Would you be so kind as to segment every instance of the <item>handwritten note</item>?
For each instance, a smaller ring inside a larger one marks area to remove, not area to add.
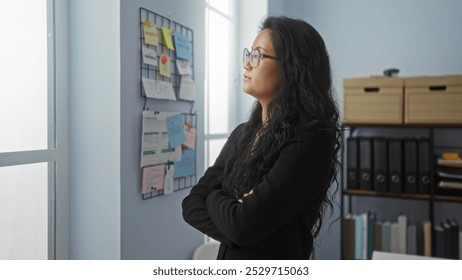
[[[187,36],[175,31],[176,32],[173,32],[174,43],[175,41],[176,54],[177,58],[183,59],[189,61],[193,60],[192,59],[191,48],[191,44]]]
[[[142,80],[144,90],[147,97],[152,98],[165,99],[172,100],[176,100],[176,99],[172,84],[168,82],[149,79],[143,77]]]
[[[155,66],[157,66],[157,57],[156,53],[154,49],[151,49],[144,47],[142,48],[143,62],[143,63]]]
[[[158,44],[158,40],[157,29],[156,25],[149,21],[144,21],[143,26],[144,36],[145,40],[145,44],[147,44],[157,46]]]
[[[164,54],[160,55],[159,68],[160,75],[167,77],[170,77],[170,66],[171,62],[170,61],[170,57]]]
[[[182,76],[181,79],[179,95],[179,98],[185,100],[194,101],[195,99],[195,86],[194,82],[190,76]]]
[[[163,38],[163,42],[169,49],[174,50],[174,48],[172,38],[172,30],[166,27],[162,27]]]
[[[196,134],[196,130],[188,124],[184,124],[184,131],[185,139],[183,143],[186,147],[193,149],[195,149],[196,143],[195,144]]]
[[[147,193],[155,190],[159,190],[164,188],[165,169],[165,165],[154,165],[156,166],[152,166],[143,168],[142,187],[142,194]]]
[[[184,131],[184,118],[182,114],[179,114],[168,117],[167,116],[166,122],[167,120],[167,127],[170,146],[171,147],[175,147],[180,145],[184,143],[185,138]]]
[[[174,165],[172,164],[170,164],[166,166],[166,171],[164,183],[164,195],[166,195],[172,193],[173,193],[174,183]]]
[[[177,59],[176,61],[176,65],[178,70],[178,73],[181,75],[192,75],[192,70],[189,61],[181,60]]]

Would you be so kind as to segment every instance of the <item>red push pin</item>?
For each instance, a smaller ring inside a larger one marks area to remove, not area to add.
[[[161,59],[162,64],[166,64],[168,59],[167,60],[167,56],[165,55],[163,55]]]

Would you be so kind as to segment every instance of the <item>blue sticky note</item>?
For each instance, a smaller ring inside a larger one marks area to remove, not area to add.
[[[188,37],[180,33],[175,31],[173,34],[175,45],[176,54],[177,58],[183,59],[184,60],[191,61],[192,59],[191,48],[191,44],[189,41]]]
[[[196,170],[195,166],[196,162],[195,150],[189,149],[187,149],[182,152],[182,160],[178,162],[174,162],[174,178],[186,177],[187,176],[195,175]]]
[[[168,117],[167,117],[166,121],[167,123],[167,129],[170,146],[171,148],[176,147],[180,145],[184,142],[185,138],[184,131],[184,118],[182,114],[179,114]]]

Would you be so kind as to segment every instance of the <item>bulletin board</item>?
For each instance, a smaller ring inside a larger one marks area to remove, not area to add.
[[[196,141],[197,115],[191,111],[195,103],[194,68],[194,37],[193,30],[170,19],[144,8],[140,8],[140,95],[144,99],[143,114],[143,127],[141,159],[141,198],[145,200],[192,187],[196,182]],[[163,99],[181,103],[187,102],[191,108],[189,113],[176,112],[151,112],[146,106],[148,99],[159,100]],[[177,140],[173,145],[175,136],[170,133],[172,128],[167,124],[167,120],[155,118],[164,114],[176,119],[180,118],[189,141],[180,144]],[[163,151],[171,149],[177,151],[179,156],[178,146],[181,151],[181,159],[163,158]],[[157,126],[163,126],[159,131],[144,131],[150,128],[146,123],[146,115],[152,116],[151,121],[157,122],[151,128],[155,130]],[[157,147],[145,148],[148,142],[163,141],[163,148]],[[167,136],[170,147],[164,147]],[[160,158],[148,161],[151,153],[151,160],[158,154]],[[168,173],[174,168],[174,173]]]
[[[165,43],[162,28],[165,27],[169,28],[174,33],[182,34],[187,39],[190,46],[189,63],[189,77],[194,81],[194,35],[193,30],[170,19],[144,8],[140,8],[140,47],[141,45],[140,54],[141,61],[140,66],[140,84],[141,82],[140,90],[141,96],[145,98],[149,97],[143,84],[143,78],[146,78],[158,81],[167,82],[172,84],[176,99],[176,101],[185,102],[190,102],[193,107],[194,99],[187,99],[180,97],[180,89],[181,81],[184,76],[179,71],[177,64],[178,61],[185,61],[177,56],[177,50],[171,50]],[[161,75],[160,68],[149,64],[143,63],[143,48],[147,48],[155,51],[159,61],[157,64],[162,64],[162,55],[168,56],[170,64],[170,76]],[[148,21],[153,25],[157,34],[158,40],[158,44],[156,45],[146,44],[146,40],[144,32],[144,23]]]

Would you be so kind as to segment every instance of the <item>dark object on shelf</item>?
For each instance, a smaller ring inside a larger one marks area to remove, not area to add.
[[[378,192],[388,192],[388,184],[387,175],[388,177],[387,167],[388,151],[386,138],[374,138],[373,143],[373,157],[374,179],[374,190]]]
[[[347,188],[350,189],[358,189],[359,187],[359,180],[358,182],[359,174],[359,155],[358,142],[358,138],[350,137],[347,140]]]
[[[403,187],[402,176],[403,178],[402,169],[402,139],[389,139],[389,164],[388,168],[389,172],[389,192],[394,193],[403,193]]]
[[[430,192],[431,177],[430,176],[430,142],[428,138],[419,139],[418,148],[418,162],[419,194],[429,194]]]
[[[372,149],[371,138],[359,138],[359,154],[360,158],[359,165],[360,176],[359,181],[359,185],[361,190],[372,190]]]
[[[404,187],[405,193],[418,193],[417,167],[417,140],[412,138],[406,138],[404,141],[404,167],[405,185]]]
[[[399,75],[397,74],[401,71],[399,69],[395,68],[388,68],[390,69],[386,69],[383,71],[383,75],[387,77],[395,77]]]

